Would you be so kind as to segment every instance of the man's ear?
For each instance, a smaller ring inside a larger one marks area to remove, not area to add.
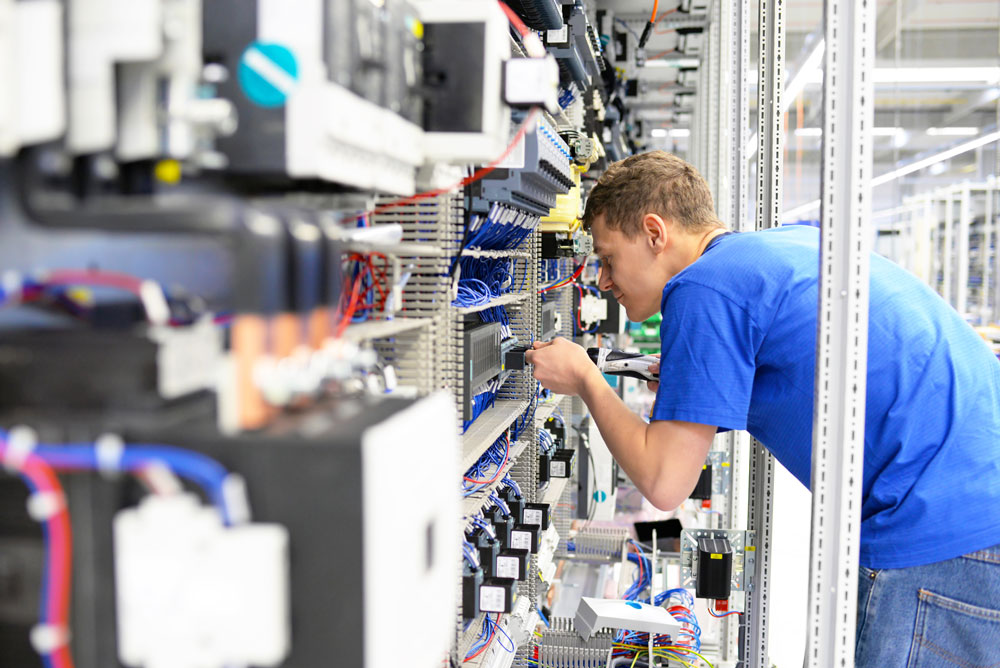
[[[651,250],[655,253],[659,253],[666,249],[670,244],[671,240],[669,235],[670,227],[665,220],[658,215],[652,213],[648,213],[644,215],[642,222],[642,231]]]

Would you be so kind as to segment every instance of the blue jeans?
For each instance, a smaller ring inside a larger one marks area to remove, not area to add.
[[[873,570],[861,566],[859,573],[856,668],[1000,668],[1000,545],[938,563],[910,568]]]

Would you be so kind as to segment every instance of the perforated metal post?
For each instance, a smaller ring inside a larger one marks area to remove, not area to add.
[[[759,9],[757,177],[757,230],[778,226],[781,218],[782,138],[781,92],[784,57],[784,0],[760,0]],[[773,457],[758,441],[753,440],[750,447],[749,470],[748,529],[755,531],[757,556],[742,623],[746,625],[740,657],[745,668],[763,668],[770,665],[768,658],[768,623],[770,548],[773,495]]]
[[[748,211],[748,169],[747,144],[749,132],[749,75],[750,10],[748,0],[733,0],[721,11],[723,52],[721,78],[723,99],[726,109],[722,131],[727,154],[722,168],[724,175],[717,197],[720,219],[735,231],[749,230]],[[747,432],[728,432],[723,438],[733,470],[733,478],[728,503],[721,510],[721,528],[745,528],[747,489],[745,455],[749,438]],[[739,655],[739,632],[740,618],[724,618],[720,657],[724,660],[735,660]]]
[[[813,502],[806,665],[812,668],[853,667],[856,629],[857,575],[865,418],[872,166],[871,137],[873,110],[871,73],[874,62],[875,2],[870,0],[827,0],[825,5],[826,71],[824,82],[824,138],[822,174],[820,276],[812,466]]]

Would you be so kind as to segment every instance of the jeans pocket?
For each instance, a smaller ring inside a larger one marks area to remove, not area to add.
[[[940,595],[920,588],[914,634],[911,645],[908,668],[941,668],[953,666],[963,668],[1000,668],[1000,610],[979,607]]]

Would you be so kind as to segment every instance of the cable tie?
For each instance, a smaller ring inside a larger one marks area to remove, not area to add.
[[[226,505],[229,523],[233,525],[250,523],[251,515],[245,479],[238,474],[229,473],[222,482],[222,497]]]
[[[30,634],[30,641],[32,646],[38,654],[45,655],[50,655],[68,643],[70,635],[69,630],[65,625],[48,623],[40,623],[32,627]]]
[[[4,458],[4,468],[11,473],[18,473],[22,470],[25,463],[36,447],[38,442],[36,432],[29,427],[21,425],[13,428],[8,432],[7,443]]]
[[[50,491],[39,491],[31,494],[27,500],[27,509],[30,517],[37,522],[45,522],[64,511],[66,506],[64,497],[60,492]]]
[[[99,436],[95,441],[95,456],[97,469],[100,474],[107,478],[113,478],[120,474],[125,446],[123,439],[118,434],[106,433]]]
[[[19,272],[12,270],[4,271],[0,279],[0,288],[9,300],[20,300],[23,289],[23,281]]]
[[[151,324],[156,325],[164,325],[168,323],[170,318],[170,309],[164,292],[160,285],[154,281],[150,280],[143,280],[140,285],[139,295],[144,307],[147,317]]]

